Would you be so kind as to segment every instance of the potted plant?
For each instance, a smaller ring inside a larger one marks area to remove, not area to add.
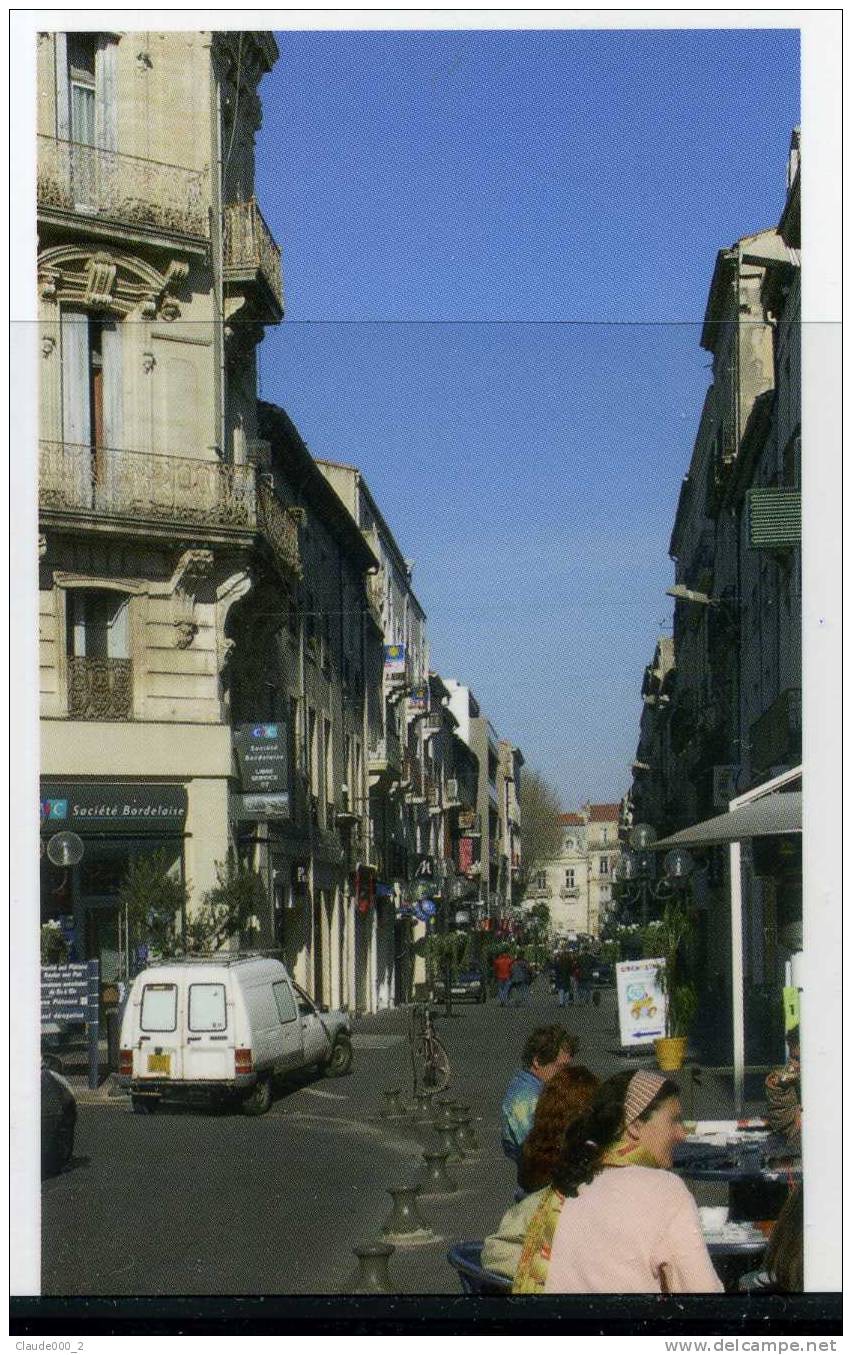
[[[681,1067],[686,1056],[689,1031],[696,1014],[698,1004],[697,993],[686,972],[684,952],[691,928],[689,915],[680,900],[672,898],[666,906],[662,920],[656,929],[652,944],[663,961],[658,970],[657,979],[666,999],[665,1036],[654,1041],[658,1065],[662,1071],[674,1071]]]

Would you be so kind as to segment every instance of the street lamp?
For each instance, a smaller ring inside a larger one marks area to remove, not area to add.
[[[669,897],[679,888],[685,887],[694,868],[693,858],[685,848],[674,848],[667,853],[663,861],[664,877],[657,879],[657,855],[647,848],[656,840],[656,833],[651,825],[639,824],[634,826],[630,836],[632,850],[623,853],[614,873],[620,888],[621,901],[631,907],[640,906],[640,921],[642,928],[648,925],[651,900],[661,902]]]

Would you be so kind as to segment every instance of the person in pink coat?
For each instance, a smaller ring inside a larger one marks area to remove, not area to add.
[[[679,1091],[675,1083],[650,1071],[620,1073],[602,1084],[588,1109],[568,1129],[550,1189],[545,1191],[526,1232],[513,1286],[514,1293],[715,1293],[724,1290],[704,1243],[697,1207],[688,1187],[671,1170],[675,1145],[684,1138]]]

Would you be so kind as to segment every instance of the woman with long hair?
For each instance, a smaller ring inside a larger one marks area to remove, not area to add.
[[[599,1080],[587,1067],[572,1064],[560,1069],[544,1087],[537,1102],[532,1130],[523,1145],[518,1175],[519,1184],[526,1193],[535,1192],[550,1184],[553,1172],[561,1152],[566,1129],[586,1109],[599,1085]]]
[[[529,1222],[536,1210],[540,1194],[548,1186],[561,1151],[563,1138],[568,1125],[586,1108],[599,1085],[598,1079],[584,1066],[571,1064],[559,1069],[544,1086],[536,1104],[533,1126],[523,1145],[519,1169],[519,1182],[526,1195],[505,1213],[496,1232],[485,1239],[482,1254],[482,1265],[492,1272],[513,1278]]]
[[[695,1201],[684,1183],[671,1171],[674,1146],[684,1138],[679,1090],[675,1083],[653,1072],[619,1073],[602,1084],[587,1110],[568,1127],[550,1190],[545,1191],[527,1230],[512,1289],[516,1293],[722,1292],[723,1286],[710,1262]]]

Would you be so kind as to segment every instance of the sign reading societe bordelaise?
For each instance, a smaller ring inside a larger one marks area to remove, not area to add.
[[[261,817],[287,817],[290,801],[290,762],[287,744],[287,725],[273,724],[238,725],[234,733],[234,744],[242,785],[242,811]]]
[[[43,781],[41,786],[40,813],[42,833],[55,833],[63,830],[111,832],[183,832],[187,811],[187,793],[185,787],[171,784],[69,783]]]

